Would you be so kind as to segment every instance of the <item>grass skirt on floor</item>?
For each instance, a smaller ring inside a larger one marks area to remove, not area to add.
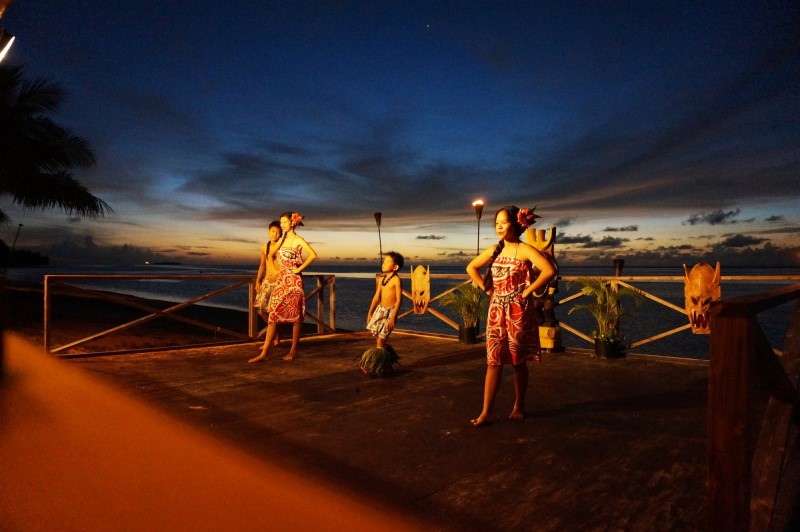
[[[383,348],[374,347],[367,350],[361,355],[355,357],[354,360],[358,368],[363,372],[371,377],[379,377],[391,375],[399,364],[399,357],[393,348],[388,344]]]

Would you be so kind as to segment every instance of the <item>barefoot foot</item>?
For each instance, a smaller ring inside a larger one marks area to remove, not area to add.
[[[254,363],[258,362],[262,360],[266,360],[267,358],[267,353],[263,352],[262,352],[257,356],[248,360],[248,363]]]
[[[472,426],[479,427],[491,424],[495,421],[495,416],[492,414],[482,414],[477,418],[471,420]]]
[[[289,353],[283,357],[283,360],[287,361],[295,359],[297,356],[297,354],[291,352]]]
[[[515,407],[510,414],[509,413],[508,419],[517,420],[522,420],[524,417],[524,411]]]

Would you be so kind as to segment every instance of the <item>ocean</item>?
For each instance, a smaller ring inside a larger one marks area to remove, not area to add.
[[[336,325],[338,329],[363,330],[367,313],[375,288],[375,276],[379,271],[377,262],[373,271],[363,266],[328,266],[312,267],[304,277],[307,294],[316,287],[316,281],[312,274],[336,274]],[[11,268],[6,271],[7,280],[42,284],[45,275],[57,274],[200,275],[255,275],[257,268],[250,266],[137,265],[123,268],[111,268],[103,266],[74,268]],[[229,282],[222,280],[203,280],[144,279],[140,280],[92,280],[75,284],[89,288],[175,302],[180,302],[224,286]],[[688,323],[686,316],[649,300],[634,310],[634,316],[624,318],[622,330],[627,342],[635,342]],[[692,335],[690,329],[634,348],[630,352],[691,358],[708,358],[708,335]],[[741,276],[797,275],[797,269],[749,268],[726,268],[722,266],[722,297],[727,298],[766,291],[798,281],[726,281],[724,277]],[[759,322],[773,346],[782,347],[793,303],[788,303],[759,315]],[[658,282],[630,281],[634,286],[682,308],[684,304],[683,281]],[[458,334],[454,329],[430,314],[416,315],[412,313],[400,320],[398,328],[446,334]],[[208,299],[201,304],[246,311],[248,294],[247,285]],[[559,320],[587,334],[593,330],[593,319],[584,312],[566,316],[571,302],[557,308],[556,315]],[[682,268],[647,268],[625,267],[622,276],[683,276]],[[588,276],[613,275],[613,268],[560,268],[560,276]],[[430,280],[432,298],[462,281],[458,279],[434,279]],[[563,329],[562,341],[565,346],[591,348],[591,344]],[[465,275],[464,267],[432,266],[431,274]],[[561,280],[556,300],[561,300],[577,290]],[[308,304],[309,312],[315,313],[316,304],[313,297]],[[434,302],[434,307],[459,322],[447,309],[441,309]],[[406,298],[400,313],[412,308]],[[410,291],[410,281],[406,277],[403,288]],[[407,264],[402,273],[411,273],[411,267]]]

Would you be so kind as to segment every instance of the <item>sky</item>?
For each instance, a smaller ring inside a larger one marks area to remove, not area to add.
[[[381,251],[398,250],[409,264],[466,264],[477,251],[495,243],[493,215],[503,205],[536,208],[538,229],[556,228],[556,256],[563,265],[607,265],[615,257],[643,266],[719,261],[724,265],[800,266],[800,16],[793,1],[465,1],[449,2],[182,0],[171,1],[13,0],[0,22],[17,39],[5,62],[24,65],[26,77],[52,79],[68,94],[56,121],[90,142],[98,162],[94,167],[74,175],[115,212],[97,220],[72,218],[63,212],[23,211],[0,198],[12,221],[0,229],[0,238],[9,244],[19,232],[17,247],[45,252],[55,261],[169,260],[188,263],[256,265],[268,223],[286,211],[301,212],[306,222],[298,231],[316,250],[320,264],[376,264]],[[486,202],[480,222],[471,204],[478,198]],[[382,212],[380,229],[373,213]]]

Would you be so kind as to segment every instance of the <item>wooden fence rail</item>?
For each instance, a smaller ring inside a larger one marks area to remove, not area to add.
[[[255,295],[255,279],[253,275],[204,274],[181,275],[177,274],[152,274],[148,275],[116,274],[88,275],[80,274],[44,275],[44,346],[47,351],[62,356],[69,356],[68,350],[99,338],[143,324],[158,318],[166,318],[230,336],[234,342],[245,342],[256,341],[262,331],[258,331],[258,315],[252,305]],[[56,286],[69,292],[87,295],[146,312],[144,316],[59,346],[52,347],[52,300]],[[93,281],[223,281],[226,285],[162,309],[156,308],[141,301],[109,291],[85,288],[75,284]],[[247,306],[248,310],[247,333],[230,330],[213,323],[209,323],[179,315],[178,311],[240,287],[248,285]],[[316,315],[307,311],[306,318],[317,324],[317,333],[335,332],[335,279],[333,275],[313,274],[304,276],[316,278],[316,288],[306,295],[306,300],[316,297]],[[325,321],[325,289],[329,289],[329,321]],[[113,353],[133,352],[137,350],[118,350]],[[183,347],[169,345],[159,349]],[[156,350],[150,347],[148,351]]]

